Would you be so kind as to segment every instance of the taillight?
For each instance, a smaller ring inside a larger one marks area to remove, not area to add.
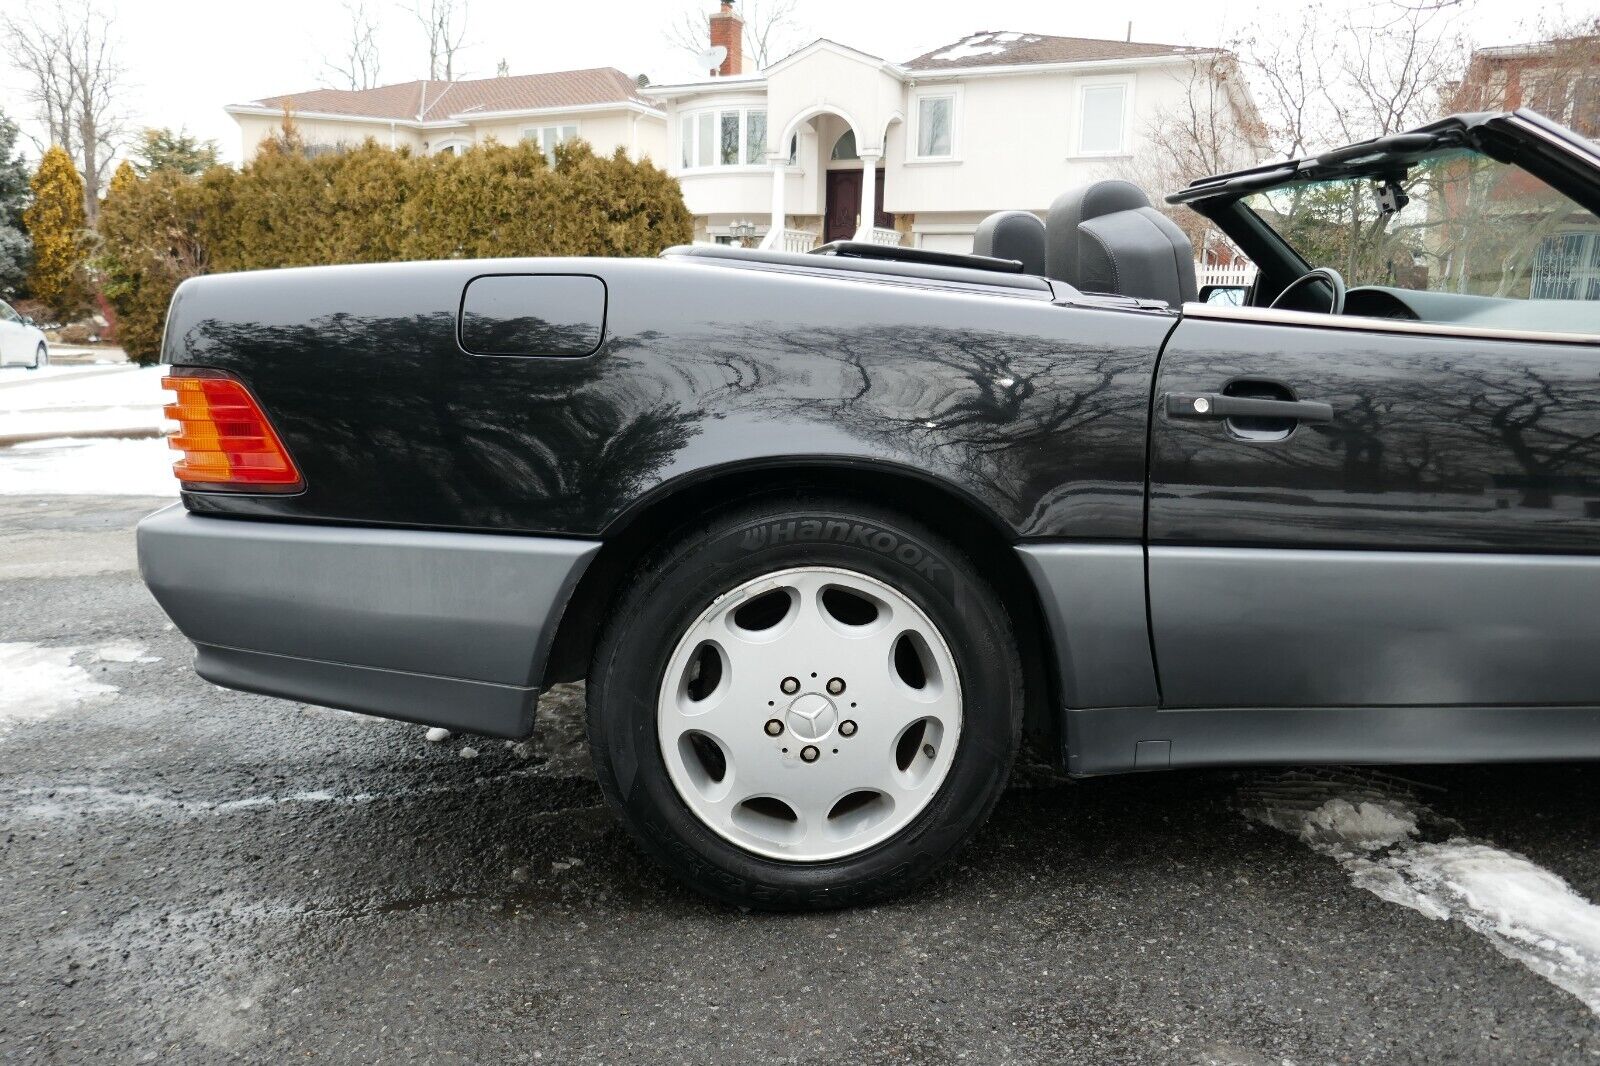
[[[300,474],[257,402],[243,384],[217,371],[186,370],[162,379],[162,387],[176,393],[176,402],[164,406],[165,417],[178,423],[178,430],[169,439],[170,446],[182,453],[173,470],[185,489],[221,491],[288,492],[304,487]]]

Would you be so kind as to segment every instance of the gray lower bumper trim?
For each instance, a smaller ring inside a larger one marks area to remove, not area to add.
[[[194,669],[202,678],[224,687],[465,731],[519,740],[530,733],[539,689],[496,684],[342,664],[197,644]]]
[[[149,516],[137,528],[140,567],[148,587],[181,631],[200,648],[196,669],[215,683],[316,703],[502,735],[526,735],[551,643],[571,593],[599,547],[598,541],[281,523],[192,515],[178,505]]]

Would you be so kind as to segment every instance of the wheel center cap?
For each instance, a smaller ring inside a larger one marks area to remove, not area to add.
[[[822,694],[813,692],[800,695],[791,704],[786,715],[788,728],[798,738],[808,741],[817,741],[828,735],[836,725],[837,713],[832,701]]]

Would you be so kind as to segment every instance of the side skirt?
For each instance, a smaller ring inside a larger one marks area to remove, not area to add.
[[[1099,708],[1067,711],[1068,771],[1084,775],[1185,767],[1312,764],[1397,764],[1600,760],[1600,707],[1405,706],[1401,707],[1328,707],[1307,709],[1219,708],[1163,710],[1152,708]]]

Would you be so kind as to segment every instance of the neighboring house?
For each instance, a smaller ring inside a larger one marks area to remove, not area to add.
[[[729,242],[755,231],[764,246],[803,250],[820,241],[852,238],[970,252],[973,231],[983,216],[1000,209],[1023,209],[1043,213],[1056,196],[1077,183],[1138,172],[1137,158],[1149,149],[1147,133],[1165,115],[1175,115],[1215,50],[996,31],[982,32],[905,62],[896,63],[823,38],[757,72],[744,73],[738,17],[727,0],[711,19],[712,42],[727,49],[721,68],[703,81],[643,87],[639,95],[656,103],[668,114],[668,166],[680,181],[700,239]],[[1240,113],[1254,113],[1238,78],[1205,91],[1228,94]]]
[[[1592,139],[1600,134],[1600,36],[1577,36],[1535,43],[1483,48],[1473,51],[1465,75],[1448,103],[1449,111],[1509,110],[1526,106]]]
[[[1583,34],[1539,42],[1477,49],[1472,53],[1464,76],[1447,101],[1450,111],[1509,110],[1526,106],[1592,139],[1600,135],[1600,35]],[[1545,220],[1545,232],[1529,231],[1538,240],[1528,292],[1515,295],[1561,299],[1600,299],[1600,227],[1592,215],[1584,213]],[[1525,187],[1486,190],[1490,210],[1499,201],[1510,203],[1529,194]],[[1519,175],[1520,185],[1533,183],[1530,177]]]
[[[635,159],[667,157],[667,119],[658,106],[638,95],[638,81],[613,67],[453,81],[421,80],[363,90],[315,89],[226,107],[241,128],[244,160],[252,159],[261,142],[279,130],[288,111],[311,154],[342,150],[372,138],[379,144],[429,154],[452,153],[492,139],[504,144],[533,139],[550,152],[562,141],[579,137],[606,156],[621,146]]]

